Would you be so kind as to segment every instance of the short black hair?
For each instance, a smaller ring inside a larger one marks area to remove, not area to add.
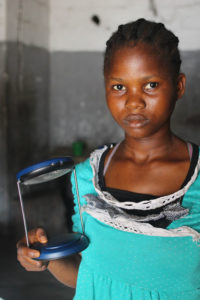
[[[125,46],[134,46],[139,43],[145,43],[151,45],[156,52],[156,54],[164,58],[164,62],[168,64],[172,72],[172,76],[176,77],[179,75],[181,63],[180,53],[178,47],[179,39],[175,36],[173,32],[167,29],[162,23],[158,23],[153,21],[146,20],[142,18],[132,22],[119,26],[117,31],[113,33],[109,40],[106,43],[106,48],[104,56],[104,73],[106,73],[109,68],[111,62],[111,58],[114,52],[119,48]]]

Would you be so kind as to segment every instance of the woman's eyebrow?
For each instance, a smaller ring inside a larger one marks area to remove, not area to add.
[[[114,77],[110,77],[111,80],[116,81],[122,82],[124,81],[120,78]]]
[[[153,78],[160,78],[159,74],[151,74],[153,75],[145,76],[144,77],[142,76],[141,75],[141,79],[146,80],[151,80]],[[110,77],[109,79],[114,81],[123,82],[124,80],[122,78],[116,77]]]
[[[159,78],[161,77],[157,74],[155,74],[148,76],[144,76],[143,79],[148,80],[149,80],[156,77],[156,78],[160,77]]]

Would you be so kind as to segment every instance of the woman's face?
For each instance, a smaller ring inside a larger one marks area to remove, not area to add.
[[[150,46],[146,44],[139,44],[134,47],[124,46],[115,51],[111,59],[110,66],[105,75],[105,84],[107,105],[113,117],[120,126],[124,130],[126,135],[138,138],[143,138],[148,137],[164,129],[169,129],[170,118],[174,108],[177,99],[181,97],[184,93],[185,79],[184,74],[180,74],[175,81],[166,64],[158,57]]]

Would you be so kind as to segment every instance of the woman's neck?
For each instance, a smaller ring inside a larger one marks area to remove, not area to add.
[[[163,157],[170,154],[171,150],[172,152],[174,147],[175,146],[183,142],[179,139],[173,134],[169,130],[169,133],[164,135],[147,137],[146,138],[136,139],[132,137],[128,136],[126,136],[124,141],[122,143],[121,147],[121,151],[123,151],[123,155],[124,155],[129,158],[134,159],[135,162],[141,163],[145,163],[160,157]]]

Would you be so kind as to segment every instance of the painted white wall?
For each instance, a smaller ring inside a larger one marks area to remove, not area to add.
[[[200,0],[159,0],[155,0],[155,2],[157,9],[158,16],[157,20],[161,21],[179,37],[180,43],[180,50],[200,50],[200,34],[199,36],[200,28],[200,24],[199,20],[200,12]]]
[[[0,50],[0,224],[6,224],[9,218],[9,208],[10,208],[7,190],[8,189],[7,174],[7,156],[6,133],[6,104],[5,93],[6,75],[5,71],[6,67],[6,48],[5,44],[6,36],[6,0],[0,0],[0,41],[1,45]],[[1,231],[3,230],[1,225]]]
[[[31,45],[47,49],[49,48],[49,0],[7,0],[7,41],[15,42],[18,41],[22,42],[27,45]]]
[[[0,0],[0,42],[5,41],[6,39],[6,0]]]
[[[200,49],[200,35],[199,37],[200,25],[199,19],[200,11],[200,0],[100,0],[83,0],[79,1],[69,0],[50,0],[50,32],[49,45],[51,51],[104,51],[105,43],[113,31],[115,31],[118,25],[142,17],[152,20],[164,22],[168,29],[171,29],[180,38],[180,50],[195,50]],[[91,20],[92,15],[98,15],[101,21],[99,26],[95,25]]]
[[[199,17],[200,13],[200,0],[100,0],[83,0],[79,1],[69,0],[0,0],[0,41],[14,41],[18,40],[22,41],[26,44],[40,47],[54,51],[100,51],[104,50],[106,40],[110,37],[111,33],[117,29],[117,25],[142,17],[152,20],[161,21],[180,38],[180,50],[195,50],[200,49],[200,39],[199,35],[200,27]],[[91,20],[92,15],[98,15],[101,22],[99,26],[94,24]]]

